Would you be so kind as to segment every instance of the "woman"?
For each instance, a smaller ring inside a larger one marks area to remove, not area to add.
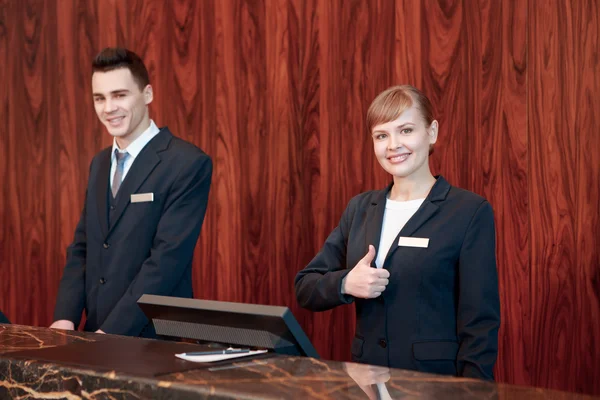
[[[378,95],[368,110],[367,123],[373,142],[375,154],[382,168],[393,176],[393,182],[383,190],[365,192],[351,199],[338,225],[329,236],[320,252],[295,278],[296,297],[301,306],[314,311],[321,311],[352,302],[356,304],[357,326],[351,349],[353,361],[397,368],[492,380],[496,360],[500,312],[495,252],[495,231],[492,207],[485,199],[474,193],[452,186],[441,176],[434,177],[430,171],[429,158],[438,135],[438,123],[433,117],[433,109],[427,97],[414,87],[405,85],[390,88]]]

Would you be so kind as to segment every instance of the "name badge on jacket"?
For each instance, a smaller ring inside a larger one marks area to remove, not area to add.
[[[130,199],[131,203],[152,202],[154,199],[153,193],[142,193],[138,194],[131,194],[131,198]]]
[[[429,243],[429,239],[428,238],[406,237],[402,237],[402,235],[399,239],[398,246],[410,247],[427,248]]]

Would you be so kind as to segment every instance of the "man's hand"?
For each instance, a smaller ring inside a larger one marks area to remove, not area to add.
[[[371,267],[371,263],[375,257],[376,252],[374,246],[370,245],[368,252],[345,277],[342,282],[342,293],[365,299],[379,297],[389,283],[389,271],[382,269]]]
[[[50,328],[56,329],[67,330],[73,330],[75,329],[74,324],[72,321],[64,320],[58,320],[56,321],[50,325]]]

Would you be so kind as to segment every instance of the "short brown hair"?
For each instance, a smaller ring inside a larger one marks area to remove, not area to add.
[[[407,109],[414,105],[420,112],[428,128],[434,120],[433,107],[426,95],[416,88],[410,85],[400,85],[391,87],[382,92],[374,99],[369,108],[367,114],[367,126],[370,133],[378,125],[393,121],[399,117]],[[433,153],[433,146],[431,144],[429,154]]]
[[[130,70],[131,74],[141,90],[143,90],[150,82],[148,72],[141,58],[136,53],[124,48],[114,47],[116,48],[106,48],[99,53],[94,59],[92,65],[92,69],[93,73],[98,72],[106,72],[122,68],[126,68]]]

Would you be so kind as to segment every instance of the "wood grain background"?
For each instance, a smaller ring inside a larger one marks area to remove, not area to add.
[[[147,61],[156,94],[150,113],[160,126],[167,125],[178,135],[197,144],[213,157],[215,168],[207,216],[196,252],[194,275],[196,295],[200,298],[290,306],[324,358],[347,360],[354,321],[352,307],[314,314],[298,309],[293,293],[293,277],[316,253],[353,194],[384,186],[389,180],[374,159],[364,120],[366,109],[376,94],[392,84],[411,83],[423,89],[434,103],[442,131],[431,164],[452,183],[488,197],[496,212],[503,321],[497,375],[499,381],[600,394],[600,154],[600,8],[598,0],[466,0],[462,1],[312,0],[0,0],[0,307],[16,324],[49,325],[65,256],[82,205],[89,162],[95,153],[112,142],[94,115],[90,89],[90,61],[105,46],[124,45],[139,53]]]

